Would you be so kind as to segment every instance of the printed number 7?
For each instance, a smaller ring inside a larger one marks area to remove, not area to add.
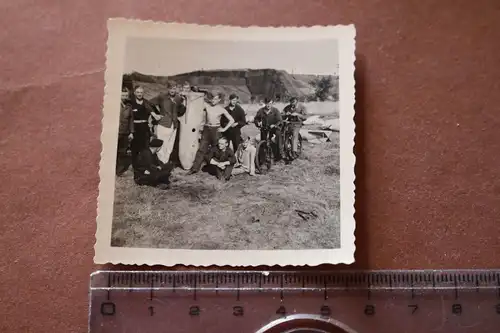
[[[418,309],[418,305],[416,304],[412,304],[408,305],[408,307],[413,309],[411,313],[412,314],[414,314]]]

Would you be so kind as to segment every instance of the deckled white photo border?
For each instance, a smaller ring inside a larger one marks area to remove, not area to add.
[[[108,36],[101,140],[102,148],[99,174],[100,178],[97,217],[97,225],[94,262],[98,264],[110,263],[115,264],[160,265],[171,266],[179,264],[201,266],[219,265],[217,266],[302,265],[315,266],[321,264],[354,263],[355,241],[354,197],[355,157],[353,150],[355,133],[354,114],[355,92],[354,70],[355,52],[355,26],[349,25],[302,27],[253,27],[211,26],[202,25],[145,21],[118,18],[108,20]],[[334,39],[338,40],[339,60],[340,153],[341,235],[341,247],[337,249],[277,250],[197,250],[111,247],[111,237],[115,183],[115,170],[119,115],[119,107],[126,41],[130,37],[142,37],[172,39],[214,40],[283,41]]]

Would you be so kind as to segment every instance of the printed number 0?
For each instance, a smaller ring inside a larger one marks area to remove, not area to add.
[[[112,302],[105,302],[101,304],[101,306],[100,310],[102,315],[109,316],[115,315],[116,311],[116,307],[114,303]]]

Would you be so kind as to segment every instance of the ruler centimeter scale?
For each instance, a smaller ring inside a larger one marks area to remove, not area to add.
[[[99,271],[92,274],[90,284],[89,333],[209,332],[268,333],[344,332],[353,333],[405,332],[444,332],[448,333],[473,332],[500,332],[500,270],[455,270],[399,271],[338,271],[330,272],[306,271]]]

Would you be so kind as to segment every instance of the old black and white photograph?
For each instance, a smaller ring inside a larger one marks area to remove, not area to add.
[[[115,19],[108,23],[108,46],[102,134],[101,177],[95,251],[96,263],[226,265],[309,265],[325,263],[351,263],[354,259],[354,122],[354,26],[338,26],[303,28],[249,28],[149,22]]]

